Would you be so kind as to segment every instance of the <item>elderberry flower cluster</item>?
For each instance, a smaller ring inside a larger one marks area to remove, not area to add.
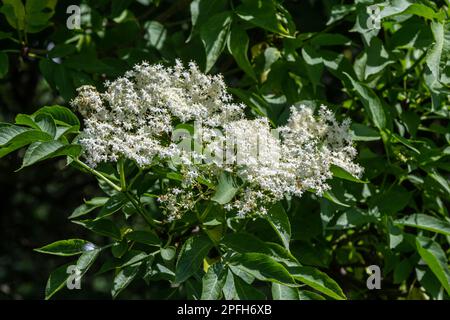
[[[331,166],[335,164],[358,178],[363,169],[353,161],[357,155],[349,133],[349,119],[339,123],[327,107],[321,106],[316,115],[312,108],[302,105],[292,106],[286,125],[273,129],[266,118],[246,119],[243,114],[244,105],[233,103],[221,76],[204,75],[193,62],[185,69],[178,60],[173,68],[143,63],[116,80],[105,84],[106,91],[100,94],[93,86],[84,86],[78,89],[78,95],[71,103],[84,117],[85,128],[79,140],[84,149],[84,156],[90,165],[94,166],[101,162],[114,162],[121,158],[131,159],[144,170],[152,170],[153,163],[175,169],[182,178],[177,184],[167,187],[157,199],[168,220],[180,218],[186,211],[195,210],[195,204],[200,200],[213,200],[217,191],[213,186],[218,184],[225,173],[235,185],[231,199],[223,207],[241,217],[266,214],[271,205],[287,196],[301,196],[307,189],[321,195],[330,188],[326,181],[332,177]],[[174,142],[175,133],[180,126],[189,126],[194,129],[193,136],[183,140],[185,144]]]
[[[94,86],[83,86],[78,89],[78,95],[71,103],[73,107],[79,111],[84,118],[85,129],[79,143],[84,147],[86,159],[90,165],[94,166],[101,162],[116,161],[121,157],[134,160],[139,166],[144,167],[150,165],[155,156],[164,157],[175,156],[178,150],[171,145],[169,137],[177,124],[193,121],[199,121],[209,127],[215,127],[242,116],[243,104],[233,104],[221,76],[211,76],[203,74],[194,63],[190,63],[187,69],[183,68],[182,63],[178,60],[173,68],[166,68],[159,64],[151,65],[144,63],[137,65],[123,76],[114,81],[105,83],[106,91],[100,94]]]

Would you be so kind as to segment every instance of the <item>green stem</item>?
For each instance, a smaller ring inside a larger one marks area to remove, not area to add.
[[[156,223],[153,219],[149,218],[140,206],[139,204],[130,193],[125,191],[124,193],[125,195],[130,201],[131,202],[138,212],[149,225],[155,228],[157,227]]]
[[[73,161],[92,174],[104,181],[118,192],[123,192],[124,194],[130,201],[139,213],[149,225],[156,228],[158,223],[156,220],[150,219],[145,213],[140,206],[137,200],[130,193],[126,191],[126,182],[124,177],[123,162],[119,161],[119,168],[121,179],[120,178],[122,187],[120,187],[114,183],[109,179],[101,173],[94,169],[90,167],[83,162],[78,159],[73,159]]]
[[[113,182],[101,173],[94,169],[90,167],[83,162],[78,159],[73,159],[73,161],[83,168],[97,177],[104,181],[114,189],[119,192],[123,192],[122,191],[121,187],[120,187]]]
[[[121,188],[125,193],[127,189],[126,183],[126,180],[124,168],[124,160],[122,159],[120,159],[118,163],[119,174],[120,176],[120,182]]]

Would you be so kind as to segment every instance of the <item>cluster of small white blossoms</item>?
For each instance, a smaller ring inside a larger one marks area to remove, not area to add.
[[[85,128],[80,139],[88,163],[93,166],[101,162],[116,161],[120,158],[133,159],[138,166],[145,168],[158,161],[162,164],[175,165],[184,178],[180,184],[169,188],[157,199],[169,220],[181,217],[184,212],[191,210],[199,199],[208,199],[205,195],[212,196],[213,192],[205,193],[198,179],[216,183],[224,170],[243,183],[236,195],[224,208],[235,211],[239,217],[266,214],[271,205],[286,196],[300,196],[308,189],[320,195],[330,188],[326,181],[332,177],[330,165],[337,165],[357,177],[361,175],[363,169],[352,161],[357,156],[349,132],[349,120],[338,123],[330,110],[323,105],[316,116],[313,109],[303,105],[291,107],[291,115],[286,125],[273,130],[266,118],[248,120],[243,117],[244,105],[233,103],[221,76],[204,75],[193,62],[185,69],[178,60],[173,68],[142,63],[113,82],[106,82],[106,93],[100,93],[92,86],[82,86],[72,104],[84,117]],[[170,139],[177,125],[191,122],[201,123],[202,127],[194,133],[194,140],[201,136],[201,150],[188,151]]]
[[[291,106],[291,115],[286,125],[272,131],[267,119],[243,120],[233,121],[225,126],[226,138],[237,144],[238,148],[233,160],[234,171],[247,183],[241,195],[235,201],[226,205],[227,210],[236,209],[239,216],[245,216],[252,213],[265,214],[270,204],[280,200],[287,195],[300,197],[307,189],[321,195],[330,188],[326,181],[332,177],[331,166],[335,164],[358,178],[362,175],[362,168],[353,162],[357,152],[353,145],[349,130],[350,120],[344,120],[341,124],[337,122],[332,112],[326,107],[322,105],[319,110],[318,117],[314,115],[313,109],[304,105]]]
[[[194,63],[190,63],[188,68],[184,68],[179,60],[173,68],[167,68],[159,64],[153,65],[144,62],[136,66],[122,77],[110,82],[105,82],[106,92],[100,93],[92,86],[83,86],[78,89],[78,95],[70,104],[79,111],[84,118],[85,129],[79,143],[84,147],[86,160],[92,167],[101,162],[116,161],[121,157],[134,160],[140,167],[149,166],[157,155],[163,158],[176,156],[179,149],[166,141],[173,131],[177,123],[183,123],[191,121],[199,121],[208,127],[215,127],[235,119],[242,117],[243,105],[232,103],[221,76],[212,76],[203,74]]]

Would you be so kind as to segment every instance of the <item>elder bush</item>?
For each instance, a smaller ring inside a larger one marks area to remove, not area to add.
[[[24,173],[52,158],[65,163],[65,169],[96,177],[98,193],[65,213],[79,228],[47,245],[35,238],[38,252],[67,257],[50,275],[45,290],[46,299],[65,289],[73,265],[85,280],[108,275],[111,297],[214,299],[448,299],[450,294],[449,248],[450,235],[449,200],[450,125],[449,121],[450,43],[449,3],[445,1],[309,1],[205,0],[183,1],[82,1],[79,29],[67,25],[69,3],[59,1],[5,0],[0,10],[4,18],[0,24],[0,77],[12,86],[18,69],[30,75],[37,66],[43,89],[55,96],[33,111],[15,115],[14,121],[0,123],[0,155],[5,163],[17,157],[15,151],[24,149],[21,169]],[[366,282],[373,265],[382,269],[381,289],[371,290]],[[83,229],[90,231],[87,236],[76,235]]]

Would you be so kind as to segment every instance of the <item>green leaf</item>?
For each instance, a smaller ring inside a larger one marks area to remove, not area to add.
[[[240,232],[241,233],[230,233],[226,234],[222,240],[222,243],[229,248],[237,252],[242,253],[257,252],[261,253],[270,254],[270,251],[265,242],[264,242],[252,234]]]
[[[111,251],[112,253],[115,258],[120,258],[126,253],[128,249],[128,245],[126,240],[115,242],[111,248]]]
[[[325,191],[322,196],[326,199],[338,205],[345,207],[350,207],[350,205],[345,203],[339,199],[337,197],[331,190],[327,190],[329,191]]]
[[[327,275],[320,271],[315,268],[307,266],[298,266],[296,267],[289,267],[288,269],[290,273],[295,279],[300,281],[315,289],[320,292],[333,298],[338,300],[342,300],[346,299],[346,298],[342,290],[336,282]]]
[[[33,115],[21,114],[20,113],[16,115],[15,119],[15,123],[19,125],[22,125],[27,126],[31,128],[41,130],[39,126],[35,121]]]
[[[203,260],[214,244],[211,241],[207,236],[203,235],[193,236],[186,241],[181,249],[176,266],[175,278],[175,282],[178,283],[184,282],[186,280],[200,269],[201,264]]]
[[[450,59],[450,22],[445,23],[435,22],[431,22],[431,29],[435,40],[434,44],[428,52],[426,58],[426,63],[432,74],[433,83],[439,83],[441,80],[441,76],[446,65]],[[434,85],[430,88],[433,89]]]
[[[382,129],[386,127],[386,116],[380,99],[371,88],[364,84],[354,80],[349,74],[344,72],[345,75],[347,76],[360,99],[364,107],[370,118],[374,124],[377,128]]]
[[[439,244],[431,239],[417,235],[416,240],[416,246],[417,250],[421,257],[432,271],[438,279],[448,294],[450,295],[450,273],[448,265],[448,260],[445,253]]]
[[[5,146],[11,144],[23,146],[31,143],[37,141],[48,141],[52,140],[52,136],[45,132],[38,130],[30,130],[30,129],[17,126],[10,125],[8,126],[0,127],[0,146]]]
[[[332,6],[329,19],[326,24],[328,26],[331,24],[341,20],[348,15],[356,10],[356,5],[354,4],[337,4],[339,5],[334,5]]]
[[[265,300],[265,297],[263,293],[247,283],[238,277],[234,277],[235,298],[236,298],[240,300]]]
[[[129,200],[125,194],[123,193],[117,193],[109,198],[98,214],[97,219],[103,218],[109,216],[120,210]]]
[[[245,30],[240,26],[236,24],[233,24],[227,41],[228,47],[229,52],[231,53],[239,67],[249,76],[254,80],[257,81],[256,75],[254,70],[248,59],[248,54],[249,38]]]
[[[289,286],[296,286],[295,280],[282,264],[274,260],[274,259],[267,255],[259,253],[246,253],[236,257],[232,259],[232,263],[236,268],[241,270],[251,275],[257,279],[262,281],[266,281],[275,282],[288,285]]]
[[[227,8],[227,0],[193,0],[190,5],[191,19],[192,28],[191,33],[189,36],[188,41],[199,31],[201,26],[211,17],[216,14],[225,11]]]
[[[226,301],[227,300],[233,300],[236,296],[236,291],[234,283],[234,276],[231,270],[229,269],[227,270],[226,279],[222,289],[223,295]]]
[[[367,53],[367,59],[365,64],[364,73],[364,79],[360,80],[367,80],[370,76],[378,74],[381,72],[385,71],[387,66],[391,64],[395,63],[395,61],[391,59],[390,55],[384,47],[382,42],[379,38],[375,37],[371,39],[371,42],[366,51]]]
[[[370,223],[377,223],[378,219],[376,215],[370,213],[357,208],[350,208],[342,213],[337,219],[334,225],[332,227],[331,225],[326,228],[331,229],[345,229],[358,227],[365,224]]]
[[[390,135],[393,139],[393,142],[398,142],[402,144],[406,147],[418,154],[420,154],[420,151],[412,145],[412,144],[409,139],[404,138],[399,135],[395,133],[390,133]]]
[[[361,183],[368,183],[368,181],[363,181],[356,177],[351,174],[342,168],[338,166],[334,165],[331,165],[330,170],[333,174],[333,176],[338,178],[354,182]]]
[[[448,179],[443,178],[437,171],[433,170],[434,171],[428,172],[428,176],[437,183],[437,184],[440,188],[447,196],[448,197],[450,197],[450,187],[448,181]]]
[[[55,86],[59,93],[64,99],[66,101],[70,101],[75,95],[75,89],[71,75],[70,70],[64,66],[59,64],[57,64],[52,66],[52,79],[51,81]],[[68,61],[66,61],[64,65],[68,65]],[[47,80],[47,75],[46,78]]]
[[[52,158],[61,156],[66,155],[72,157],[77,157],[81,152],[81,146],[77,145],[65,145],[58,141],[48,141],[46,142],[35,142],[30,145],[25,154],[21,168],[19,170],[23,168],[31,165],[37,162]]]
[[[122,291],[134,280],[138,273],[141,265],[141,263],[139,263],[135,265],[130,265],[126,267],[121,269],[118,274],[114,277],[113,287],[111,291],[112,297],[115,299],[121,291]]]
[[[0,10],[5,16],[9,24],[14,28],[18,30],[23,30],[25,27],[25,9],[23,4],[21,0],[3,0],[3,5]]]
[[[240,233],[232,233],[226,234],[222,240],[222,243],[228,248],[239,253],[262,253],[269,256],[279,262],[281,262],[287,265],[294,264],[294,265],[298,264],[297,260],[292,255],[286,248],[275,243],[264,242],[257,237],[252,234],[248,233],[238,232]]]
[[[301,53],[308,76],[313,86],[314,92],[316,92],[318,86],[321,82],[322,75],[323,69],[324,63],[323,65],[323,60],[319,52],[316,51],[313,47],[309,45],[305,45],[302,49]]]
[[[289,250],[289,245],[291,234],[291,228],[290,224],[289,219],[282,205],[278,203],[269,210],[267,214],[267,219],[281,240],[285,248]]]
[[[3,52],[0,52],[0,79],[6,76],[7,73],[9,68],[9,59],[7,54]]]
[[[45,291],[45,299],[47,300],[51,298],[54,294],[60,290],[65,286],[66,286],[69,275],[67,271],[69,266],[73,264],[72,263],[68,263],[66,264],[61,266],[51,272],[47,281]]]
[[[47,133],[53,138],[55,137],[56,133],[56,125],[54,120],[51,115],[43,113],[40,114],[34,118],[34,121],[37,125],[42,131]]]
[[[202,280],[202,289],[201,300],[216,300],[220,299],[221,293],[226,280],[227,271],[222,264],[216,263],[209,267],[207,272],[204,276]]]
[[[143,27],[146,32],[144,37],[146,40],[148,45],[157,49],[157,50],[161,50],[163,47],[165,43],[167,36],[167,31],[165,27],[160,23],[157,21],[146,21]]]
[[[232,13],[229,11],[225,11],[217,14],[211,17],[206,23],[201,26],[200,37],[204,45],[205,49],[206,57],[206,61],[205,72],[208,72],[213,66],[219,57],[226,43],[227,38],[229,29],[232,19]]]
[[[51,115],[57,124],[63,124],[71,126],[75,126],[79,127],[80,126],[80,122],[77,116],[69,109],[68,108],[57,105],[52,105],[54,106],[45,106],[41,108],[32,115],[35,116],[35,117],[43,113]]]
[[[91,250],[96,247],[88,241],[80,239],[70,239],[66,240],[61,240],[33,250],[41,253],[57,255],[62,256],[68,256],[77,255],[82,253]]]
[[[216,191],[211,200],[223,205],[231,201],[235,195],[238,190],[238,187],[237,187],[235,182],[230,174],[223,172],[219,178],[219,180]]]
[[[418,228],[435,232],[450,236],[450,222],[429,215],[418,213],[416,213],[394,221],[395,224],[405,226]]]
[[[114,239],[119,240],[121,239],[121,235],[120,231],[116,225],[110,220],[104,219],[100,219],[102,220],[87,220],[73,221],[74,223],[79,224],[88,229],[94,232],[103,236],[110,237]]]
[[[67,283],[70,274],[67,272],[67,268],[73,263],[69,263],[62,266],[53,271],[50,275],[47,282],[45,292],[45,298],[46,300],[50,299],[53,295],[64,287]],[[85,252],[80,256],[75,264],[80,273],[81,278],[88,270],[94,262],[102,249],[97,249]]]
[[[73,212],[68,218],[71,219],[77,218],[81,216],[85,215],[97,208],[102,206],[110,199],[106,197],[97,197],[90,200],[76,208]]]
[[[57,0],[26,0],[25,10],[26,14],[25,19],[25,28],[27,33],[35,33],[40,31],[44,29],[49,26],[49,20],[53,15]]]
[[[161,243],[161,241],[157,235],[152,231],[133,231],[126,234],[125,237],[129,240],[135,241],[139,243],[145,244],[151,246],[159,246]]]
[[[29,129],[21,127],[11,125],[7,124],[9,125],[1,126],[0,129],[0,146],[3,146],[9,143],[11,143],[11,140],[15,137],[27,131]]]
[[[240,18],[254,25],[259,27],[286,37],[293,38],[293,36],[288,27],[284,25],[283,20],[289,20],[290,16],[286,16],[286,12],[278,12],[276,1],[268,0],[264,1],[256,0],[243,0],[241,5],[237,6],[235,12]],[[281,9],[281,4],[278,8]]]
[[[176,248],[172,246],[168,246],[170,247],[161,248],[160,250],[160,254],[163,259],[163,260],[167,261],[171,261],[175,258],[176,254]]]
[[[352,139],[355,141],[376,141],[381,139],[379,133],[375,130],[369,127],[362,124],[354,123],[351,124],[351,129]]]
[[[306,290],[300,290],[298,291],[299,295],[299,300],[324,300],[326,299],[322,296],[314,292]]]
[[[274,300],[300,300],[299,291],[297,288],[295,288],[287,286],[277,283],[272,283],[272,288],[271,286],[272,292],[272,296]]]
[[[327,46],[346,45],[350,45],[351,43],[351,39],[341,34],[337,33],[320,33],[311,39],[311,44],[314,46],[322,47],[323,46]]]

